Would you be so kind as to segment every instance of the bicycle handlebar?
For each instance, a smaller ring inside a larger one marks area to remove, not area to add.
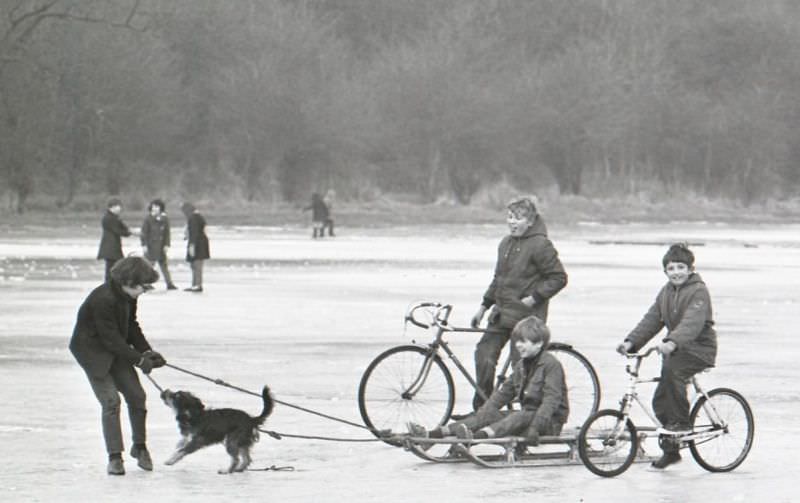
[[[405,322],[409,322],[418,327],[425,329],[429,329],[432,325],[443,328],[447,325],[447,320],[452,309],[452,305],[435,302],[420,302],[408,308],[405,318]],[[426,308],[429,307],[436,308],[432,316],[432,320],[430,324],[424,323],[415,318],[415,311],[422,308]]]
[[[655,352],[658,352],[658,346],[652,346],[646,351],[642,353],[626,353],[623,355],[630,359],[636,358],[643,359]]]

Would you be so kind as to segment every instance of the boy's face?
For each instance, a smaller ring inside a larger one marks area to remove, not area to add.
[[[509,227],[510,233],[512,236],[517,237],[522,236],[528,229],[531,225],[531,223],[526,216],[522,215],[521,212],[509,210],[507,217],[507,223]]]
[[[522,359],[526,359],[534,357],[542,350],[543,342],[541,341],[534,343],[527,339],[520,336],[515,343],[515,346],[519,353]]]
[[[161,210],[159,206],[157,205],[152,205],[150,209],[150,214],[155,217],[159,215],[161,212]]]
[[[692,269],[687,264],[680,262],[668,262],[664,270],[664,271],[670,282],[675,286],[680,286],[685,283],[692,272]]]
[[[114,205],[110,207],[109,206],[109,211],[115,214],[120,214],[122,208],[121,205]]]

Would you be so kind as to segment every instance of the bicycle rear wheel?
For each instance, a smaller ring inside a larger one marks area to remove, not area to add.
[[[589,470],[597,475],[605,477],[612,477],[623,473],[633,462],[638,450],[638,439],[634,424],[617,410],[606,409],[598,412],[590,417],[582,427],[578,436],[578,451],[580,459]]]
[[[407,422],[413,422],[430,429],[446,423],[452,413],[455,397],[455,390],[452,376],[444,363],[438,355],[431,355],[428,349],[417,346],[408,345],[392,348],[382,353],[371,362],[364,373],[359,386],[358,399],[360,414],[366,426],[372,429],[374,434],[380,437],[379,430],[390,430],[395,433],[407,431]]]
[[[595,370],[587,358],[569,345],[553,342],[547,350],[560,361],[564,370],[568,393],[569,415],[567,422],[564,426],[564,430],[580,428],[589,417],[596,413],[599,407],[601,396],[601,390],[599,380]]]
[[[752,447],[754,434],[754,417],[747,401],[736,391],[724,387],[709,391],[707,401],[705,396],[701,396],[694,405],[690,416],[694,432],[721,433],[706,439],[690,440],[689,447],[692,455],[698,464],[705,469],[712,472],[725,472],[733,470],[743,462]]]

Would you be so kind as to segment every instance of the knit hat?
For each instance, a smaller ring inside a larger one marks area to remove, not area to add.
[[[662,264],[665,269],[669,262],[677,262],[686,264],[691,269],[694,265],[695,258],[693,254],[689,249],[687,243],[678,243],[671,245],[662,259]]]

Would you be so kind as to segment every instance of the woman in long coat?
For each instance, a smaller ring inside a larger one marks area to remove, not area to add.
[[[187,252],[186,259],[189,263],[192,271],[192,286],[183,290],[191,292],[203,292],[203,269],[204,261],[210,258],[210,252],[209,241],[205,233],[206,222],[203,216],[192,203],[186,202],[180,207],[187,220],[186,236],[187,242]]]

